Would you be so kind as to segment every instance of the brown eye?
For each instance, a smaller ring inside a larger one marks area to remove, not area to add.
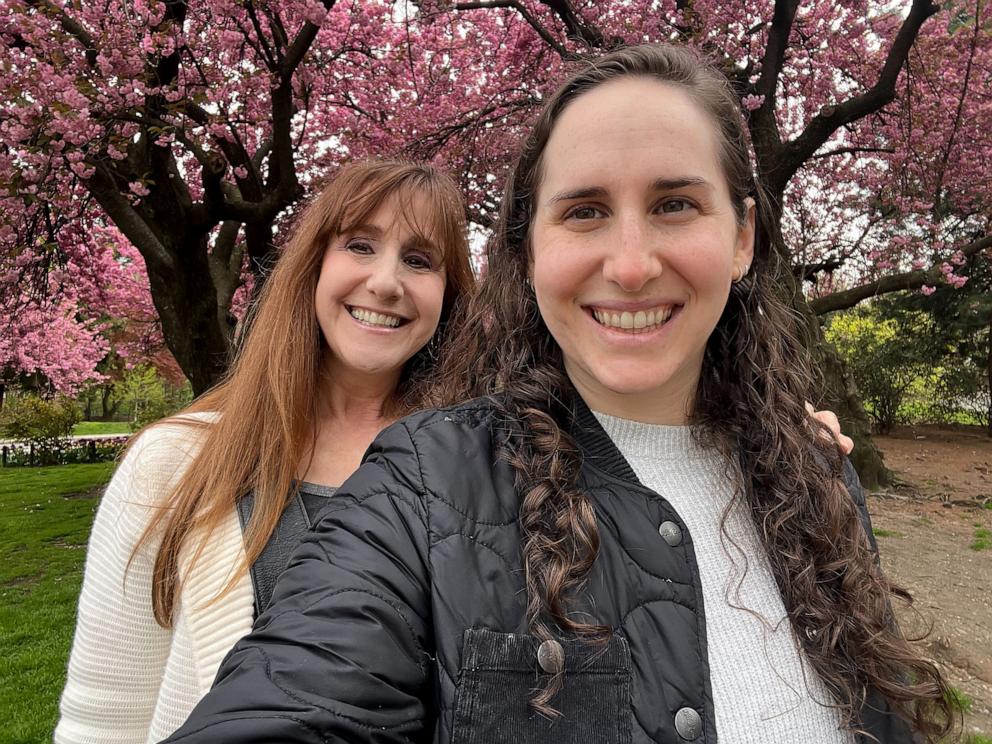
[[[687,211],[695,206],[687,200],[679,198],[665,200],[660,206],[660,211],[664,213],[675,214]]]
[[[566,219],[575,219],[583,221],[597,219],[604,216],[604,211],[592,206],[584,205],[570,210],[566,215]]]
[[[347,251],[360,255],[371,255],[374,251],[370,243],[364,240],[349,240],[345,247]]]
[[[429,256],[419,253],[410,253],[403,258],[406,265],[414,269],[424,271],[429,271],[433,269],[433,262]]]

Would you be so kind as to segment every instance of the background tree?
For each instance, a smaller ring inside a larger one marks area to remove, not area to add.
[[[926,0],[885,4],[856,0],[824,4],[779,0],[730,5],[712,0],[597,2],[574,0],[424,0],[420,2],[280,0],[111,0],[98,6],[67,0],[0,0],[0,59],[5,95],[0,104],[0,253],[8,283],[46,274],[64,262],[66,229],[86,231],[112,223],[141,251],[166,344],[199,393],[223,371],[231,344],[231,301],[247,270],[259,280],[292,221],[296,201],[345,159],[394,152],[440,161],[457,173],[470,200],[470,219],[483,230],[493,221],[503,177],[524,127],[571,60],[627,42],[671,39],[698,46],[727,72],[741,94],[757,159],[759,179],[777,204],[776,248],[795,268],[796,282],[782,290],[806,319],[814,348],[821,350],[815,315],[850,306],[878,293],[959,281],[952,258],[983,255],[991,244],[987,162],[990,153],[989,98],[992,40],[981,0],[940,7]],[[865,417],[836,357],[824,351],[821,360],[831,390],[827,403],[839,409],[856,436],[867,432]],[[870,485],[885,475],[875,451],[862,439],[857,450],[860,472]]]
[[[879,433],[888,434],[896,424],[902,422],[905,403],[918,386],[928,384],[932,385],[940,380],[941,364],[947,360],[947,348],[939,343],[933,321],[927,313],[916,310],[885,308],[873,303],[860,306],[849,312],[833,314],[826,327],[825,338],[837,349],[857,383],[859,391],[867,405],[867,411]]]
[[[888,295],[873,303],[880,317],[891,318],[899,327],[899,339],[902,346],[915,348],[920,359],[929,360],[932,370],[938,371],[930,392],[931,400],[928,418],[932,420],[955,421],[965,412],[986,427],[987,433],[992,437],[992,356],[990,346],[992,331],[992,264],[978,256],[972,256],[970,260],[955,268],[958,283],[965,282],[960,288],[946,282],[924,287],[920,292],[905,292]],[[904,319],[922,315],[927,319],[927,333],[919,334]]]

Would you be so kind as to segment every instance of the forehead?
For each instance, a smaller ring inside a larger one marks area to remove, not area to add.
[[[720,166],[717,128],[709,114],[682,88],[647,77],[630,77],[605,83],[573,99],[559,117],[543,154],[541,192],[548,188],[562,186],[596,186],[611,189],[652,183],[661,178],[699,177],[716,184],[726,183]]]
[[[368,198],[356,200],[342,222],[341,234],[364,230],[379,233],[387,233],[395,230],[404,233],[410,233],[425,241],[437,245],[443,232],[442,223],[444,219],[443,206],[433,202],[423,190],[412,186],[404,186],[391,192],[380,194],[368,194]]]

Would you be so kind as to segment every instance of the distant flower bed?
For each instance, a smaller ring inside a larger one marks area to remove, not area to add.
[[[2,463],[4,467],[85,463],[116,460],[129,440],[130,434],[111,437],[81,438],[66,442],[63,446],[54,448],[41,448],[25,442],[8,442],[2,446]]]

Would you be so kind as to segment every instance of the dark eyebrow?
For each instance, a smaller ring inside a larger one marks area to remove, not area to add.
[[[607,193],[605,189],[601,187],[590,187],[575,190],[559,192],[550,198],[547,204],[551,206],[559,202],[580,199],[605,196]]]
[[[684,176],[672,179],[664,178],[658,179],[652,183],[652,190],[659,191],[674,190],[694,186],[700,186],[712,189],[712,185],[705,179],[697,177]]]
[[[659,178],[651,184],[651,191],[666,191],[695,186],[701,186],[709,189],[713,186],[706,180],[698,177],[684,176],[675,178]],[[601,187],[590,187],[560,192],[549,198],[548,207],[563,201],[607,196],[607,190]]]

